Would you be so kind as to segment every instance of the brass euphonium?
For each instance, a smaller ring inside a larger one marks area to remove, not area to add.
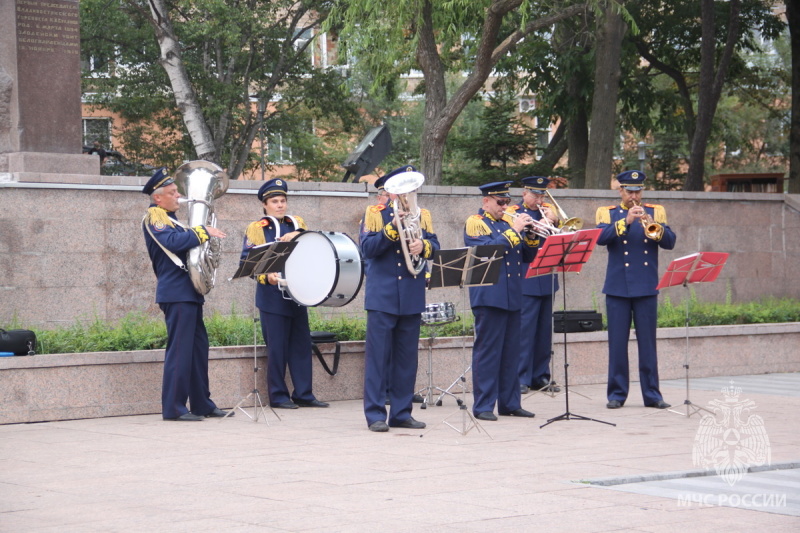
[[[559,205],[548,190],[545,188],[545,192],[553,206],[554,206],[556,215],[559,221],[560,227],[558,233],[565,233],[576,232],[583,228],[584,223],[582,219],[575,217],[569,217]]]
[[[388,193],[398,195],[393,202],[395,217],[394,221],[400,235],[401,246],[408,271],[414,275],[418,275],[425,267],[425,259],[418,255],[410,254],[409,245],[415,240],[421,240],[423,236],[422,230],[420,225],[421,211],[417,204],[416,197],[416,192],[424,182],[424,177],[420,172],[409,171],[400,173],[389,178],[383,187]]]
[[[189,205],[188,225],[192,227],[200,225],[216,227],[216,217],[213,207],[213,201],[224,194],[228,187],[229,177],[223,169],[214,163],[203,160],[186,162],[175,170],[174,179],[179,191],[185,197],[178,200]],[[196,291],[204,296],[214,287],[216,273],[221,257],[221,244],[219,238],[210,237],[206,242],[189,250],[187,257],[186,267]]]
[[[644,230],[645,236],[656,241],[663,231],[661,224],[655,222],[651,215],[643,208],[643,216],[639,218],[639,220]],[[642,206],[641,201],[634,201],[634,205],[638,207]]]

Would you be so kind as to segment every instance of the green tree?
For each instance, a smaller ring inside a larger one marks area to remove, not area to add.
[[[317,155],[320,147],[309,140],[309,125],[330,135],[335,131],[346,131],[357,114],[338,73],[311,63],[319,25],[326,19],[331,2],[323,0],[173,0],[81,0],[81,36],[83,57],[105,58],[107,75],[86,78],[85,92],[94,94],[93,102],[119,113],[127,123],[136,123],[141,131],[147,132],[137,148],[143,152],[161,143],[174,147],[172,159],[200,158],[212,160],[227,168],[232,178],[238,177],[245,168],[258,164],[259,155],[251,150],[260,132],[270,141],[292,138],[309,159]],[[285,120],[285,116],[299,113],[305,120]],[[258,102],[265,103],[260,114]]]
[[[548,28],[559,21],[586,12],[587,4],[560,1],[539,3],[528,0],[396,0],[392,2],[376,2],[372,0],[351,0],[338,6],[332,21],[341,25],[342,35],[355,59],[364,63],[373,74],[372,91],[395,83],[398,77],[414,68],[421,70],[424,76],[425,120],[420,143],[420,168],[432,184],[440,184],[447,137],[457,118],[474,96],[482,90],[493,69],[502,58],[513,52],[519,42],[534,32]],[[446,73],[465,73],[462,83],[448,96]]]

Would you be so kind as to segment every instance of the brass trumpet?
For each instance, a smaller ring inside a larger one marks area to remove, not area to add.
[[[529,235],[534,234],[540,237],[546,238],[561,231],[557,228],[556,228],[543,216],[542,221],[538,221],[533,218],[530,223],[523,228],[523,232]],[[507,210],[503,213],[513,219],[518,218],[521,214],[511,210]]]
[[[661,224],[655,222],[651,215],[647,211],[643,209],[644,214],[639,219],[640,222],[644,230],[645,236],[656,241],[664,230]],[[640,201],[634,201],[634,205],[638,207],[642,205]]]

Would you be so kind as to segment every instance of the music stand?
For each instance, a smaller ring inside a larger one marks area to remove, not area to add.
[[[583,266],[588,260],[596,244],[601,231],[600,229],[587,229],[571,233],[550,235],[531,264],[525,278],[549,273],[562,272],[562,287],[563,305],[566,310],[566,272],[580,272]],[[564,385],[566,410],[563,414],[548,420],[540,429],[554,422],[562,420],[586,420],[616,426],[616,424],[571,413],[569,409],[568,352],[566,317],[566,311],[562,317],[562,323],[564,334]]]
[[[282,270],[289,255],[298,243],[294,241],[289,242],[275,242],[253,247],[249,250],[245,259],[241,261],[235,273],[228,281],[244,277],[252,277],[273,272],[278,272]],[[257,383],[257,373],[259,369],[257,361],[257,325],[259,321],[258,311],[255,302],[255,290],[254,292],[253,325],[253,378],[254,382],[252,391],[238,402],[221,420],[225,419],[238,409],[246,416],[257,423],[259,416],[259,412],[264,415],[264,420],[269,424]],[[254,412],[252,416],[241,406],[252,397]],[[271,410],[280,421],[280,417],[270,405]]]
[[[499,261],[504,258],[504,245],[478,245],[466,248],[436,251],[433,257],[429,289],[442,287],[457,286],[461,288],[473,286],[492,285],[499,279],[500,267]],[[465,343],[462,343],[462,364],[467,365],[461,375],[442,391],[437,400],[437,406],[445,395],[456,397],[451,391],[458,384],[461,388],[461,399],[456,398],[459,409],[443,419],[442,423],[464,436],[473,428],[482,431],[492,438],[483,428],[466,406],[466,374],[471,371],[471,364],[467,364]],[[449,418],[460,412],[462,425],[460,429],[449,422]]]
[[[686,306],[685,327],[686,341],[684,366],[685,372],[686,398],[683,403],[686,407],[686,413],[671,409],[667,410],[688,418],[701,411],[705,411],[713,415],[709,410],[694,404],[690,401],[689,354],[689,326],[690,292],[688,287],[689,283],[710,282],[716,280],[729,255],[728,253],[718,252],[699,252],[673,260],[670,264],[656,288],[658,290],[675,286],[682,285],[686,290],[685,302]]]

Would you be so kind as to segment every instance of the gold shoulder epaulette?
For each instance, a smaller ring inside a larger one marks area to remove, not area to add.
[[[149,207],[145,219],[145,223],[156,226],[156,225],[169,226],[174,227],[174,221],[169,216],[167,211],[162,208],[157,206]]]
[[[610,211],[616,206],[607,206],[605,207],[601,207],[597,209],[596,214],[596,224],[610,224],[611,218]]]
[[[430,211],[426,209],[421,209],[420,221],[421,229],[422,229],[430,233],[434,233],[432,223],[432,219]]]
[[[506,210],[512,210],[516,211],[520,209],[520,206],[515,204],[507,207]]]
[[[308,230],[306,229],[308,229],[306,224],[303,218],[295,215],[294,217],[296,220],[299,227],[298,229]]]
[[[253,222],[249,224],[246,230],[246,237],[249,243],[255,246],[266,244],[263,228],[269,224],[269,220],[265,218],[258,221]]]
[[[386,206],[379,204],[377,205],[369,206],[366,211],[364,219],[364,230],[370,232],[380,232],[383,228],[383,219],[381,212]]]
[[[484,235],[491,235],[491,230],[484,220],[482,216],[477,214],[469,217],[466,222],[466,226],[465,230],[467,235],[471,237],[476,237]]]
[[[665,208],[661,205],[655,204],[646,204],[654,209],[654,222],[661,224],[667,224],[667,217]]]

